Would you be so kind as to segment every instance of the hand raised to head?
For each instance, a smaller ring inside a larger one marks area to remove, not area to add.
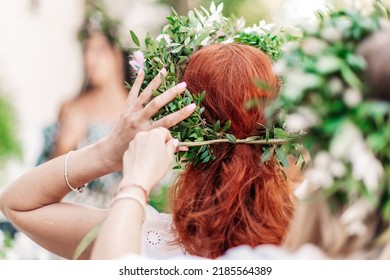
[[[165,128],[159,127],[146,132],[139,132],[129,144],[128,148],[123,157],[123,178],[121,183],[122,185],[133,184],[143,187],[148,194],[149,194],[152,188],[164,177],[173,161],[173,156],[178,144],[178,139],[173,139],[169,131]]]
[[[140,69],[137,77],[131,89],[123,111],[118,122],[110,134],[102,140],[104,143],[105,162],[114,170],[120,170],[122,167],[122,158],[124,153],[127,149],[129,143],[139,131],[147,131],[159,127],[163,127],[168,128],[176,124],[190,116],[196,108],[195,104],[191,104],[182,109],[167,116],[155,122],[150,121],[153,116],[164,106],[185,90],[187,84],[181,83],[171,88],[160,95],[152,99],[153,90],[155,90],[160,86],[162,79],[161,75],[166,75],[166,69],[161,70],[159,74],[155,77],[145,89],[139,94],[145,75],[144,71]]]

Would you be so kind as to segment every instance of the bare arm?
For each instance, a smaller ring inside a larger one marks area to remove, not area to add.
[[[83,236],[106,216],[106,211],[90,207],[60,202],[65,195],[70,191],[64,180],[64,166],[65,156],[60,156],[31,170],[12,183],[3,193],[0,201],[1,209],[11,222],[35,241],[52,252],[66,258],[70,258]],[[92,145],[74,152],[69,160],[68,170],[70,182],[74,186],[78,186],[112,171],[111,167],[103,165],[102,142]]]
[[[124,176],[120,184],[120,187],[116,197],[122,197],[122,199],[115,201],[106,219],[103,224],[98,237],[95,243],[92,254],[92,259],[112,259],[121,257],[128,253],[140,253],[141,241],[141,228],[145,209],[140,203],[132,198],[138,197],[140,201],[145,201],[145,193],[147,197],[151,190],[166,173],[173,160],[173,154],[177,146],[178,140],[172,138],[168,130],[162,128],[158,128],[147,132],[138,133],[134,140],[130,143],[129,148],[123,158],[124,166],[123,170]],[[138,187],[134,187],[134,185],[142,187],[144,192]],[[125,197],[130,193],[130,199]]]
[[[80,205],[61,202],[62,198],[70,191],[64,180],[64,166],[65,156],[60,156],[31,170],[12,183],[0,196],[0,209],[14,225],[44,247],[53,252],[66,258],[71,257],[76,247],[87,232],[104,219],[108,211]],[[155,127],[164,126],[169,127],[179,122],[187,117],[192,113],[194,108],[185,108],[154,123],[150,123],[149,119],[162,107],[185,89],[185,85],[177,86],[160,95],[144,106],[151,98],[153,89],[157,89],[161,82],[161,77],[157,76],[142,93],[138,96],[144,73],[140,71],[127,100],[126,107],[113,131],[106,137],[94,144],[74,152],[69,159],[68,171],[70,183],[76,187],[103,175],[122,169],[122,159],[129,143],[138,131],[146,131]],[[87,259],[88,252],[81,257]]]

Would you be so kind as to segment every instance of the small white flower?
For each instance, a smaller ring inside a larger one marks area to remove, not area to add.
[[[321,73],[324,74],[328,74],[334,72],[339,69],[340,63],[339,59],[333,56],[323,56],[317,61],[316,66],[317,70]]]
[[[366,199],[360,199],[357,200],[345,210],[342,214],[340,218],[341,222],[346,226],[348,233],[352,235],[356,235],[360,236],[366,232],[366,226],[363,222],[374,209],[373,205],[369,203]]]
[[[342,39],[342,33],[336,28],[332,26],[327,26],[329,27],[326,27],[322,30],[321,35],[322,38],[330,42],[334,42],[339,41]]]
[[[163,40],[169,45],[172,41],[169,35],[165,34],[161,34],[157,36],[156,41],[161,42],[161,40]]]
[[[295,101],[301,97],[303,93],[301,87],[295,84],[293,84],[289,86],[285,88],[285,89],[283,92],[284,96],[291,100],[291,101]]]
[[[265,24],[267,23],[263,20],[261,20],[258,25],[254,24],[252,27],[248,27],[243,29],[243,32],[247,34],[253,34],[251,33],[262,35],[266,35],[268,31],[269,32],[270,32],[274,26],[274,24]]]
[[[233,38],[229,38],[221,42],[221,44],[229,44],[234,42],[234,39]]]
[[[215,13],[213,14],[208,18],[207,19],[205,23],[204,22],[204,27],[209,27],[214,26],[215,23],[220,24],[222,23],[224,18],[222,18],[224,17],[220,14]]]
[[[288,42],[284,44],[281,46],[281,50],[286,54],[288,54],[293,50],[294,50],[299,47],[298,43],[293,41],[294,42]]]
[[[243,32],[247,34],[251,34],[266,35],[266,32],[257,26],[255,25],[252,27],[248,27],[244,29],[243,28]]]
[[[301,24],[301,26],[302,30],[308,34],[313,34],[318,31],[319,26],[319,22],[318,19],[312,19],[314,20],[309,20],[306,22]]]
[[[350,152],[350,160],[352,164],[352,175],[355,180],[362,180],[366,188],[371,192],[376,192],[378,189],[380,180],[383,175],[384,171],[383,167],[379,160],[375,157],[365,142],[358,142],[351,145]]]
[[[294,195],[299,199],[304,199],[308,197],[312,194],[317,190],[319,186],[317,185],[315,185],[308,180],[304,180],[300,185],[296,187],[294,191]]]
[[[342,92],[344,88],[343,83],[339,78],[335,77],[334,77],[330,79],[328,85],[330,90],[333,95],[337,95],[341,93]]]
[[[304,91],[308,89],[314,88],[320,85],[322,81],[320,77],[314,74],[304,72],[299,70],[295,70],[288,73],[286,77],[286,85],[284,95],[288,98],[294,101],[301,97]]]
[[[316,114],[315,114],[313,110],[308,107],[301,106],[303,107],[298,108],[297,113],[298,113],[305,117],[305,118],[309,123],[310,126],[313,126],[317,124],[318,122],[318,118]]]
[[[359,129],[350,121],[345,121],[341,126],[335,134],[330,144],[330,153],[334,159],[349,159],[350,152],[350,148],[354,142],[362,141],[363,138]]]
[[[285,122],[286,130],[292,133],[301,132],[299,131],[306,130],[308,127],[309,129],[309,124],[307,120],[301,114],[293,113],[295,114],[288,115],[286,118]]]
[[[274,63],[272,67],[273,71],[276,75],[281,76],[285,74],[286,74],[287,70],[287,64],[285,60],[280,60],[275,63]]]
[[[305,173],[305,178],[312,184],[319,187],[328,188],[332,186],[334,182],[334,180],[332,174],[327,170],[323,170],[319,168],[309,168]]]
[[[343,99],[347,106],[352,108],[355,107],[361,102],[362,98],[362,93],[357,90],[352,88],[348,88],[344,93],[343,95]]]
[[[239,17],[236,21],[235,26],[236,30],[240,31],[241,30],[245,27],[246,23],[245,19],[242,16],[240,19]]]
[[[349,19],[340,17],[336,19],[335,25],[340,32],[345,32],[345,31],[350,29],[352,25],[352,23]]]
[[[211,37],[207,37],[203,40],[202,41],[200,44],[201,46],[205,46],[209,44],[210,38]]]
[[[335,178],[341,178],[345,175],[346,171],[346,167],[345,166],[341,161],[335,160],[331,163],[330,167],[330,171]]]
[[[287,116],[285,122],[286,129],[291,132],[299,132],[307,129],[317,124],[318,120],[318,119],[314,112],[310,109],[306,107],[300,107],[297,111],[297,112]]]
[[[327,44],[327,43],[319,39],[312,37],[308,37],[302,44],[302,49],[305,54],[313,56],[321,54],[324,49],[326,48]]]
[[[266,20],[261,20],[259,23],[258,27],[263,30],[268,32],[272,30],[274,28],[274,24],[268,24],[264,21]]]
[[[315,157],[314,159],[314,163],[315,167],[321,169],[325,170],[329,168],[331,164],[332,160],[332,159],[329,153],[324,151],[320,151]]]

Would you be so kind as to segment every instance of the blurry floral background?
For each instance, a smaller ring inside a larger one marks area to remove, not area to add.
[[[60,104],[78,94],[83,82],[83,62],[81,45],[76,36],[83,21],[86,2],[78,0],[20,0],[16,1],[0,0],[0,36],[1,40],[0,55],[0,190],[27,170],[34,166],[43,145],[42,129],[57,118]],[[368,11],[371,1],[367,0],[229,0],[221,1],[216,0],[216,4],[224,2],[224,14],[244,17],[249,24],[259,23],[260,20],[286,27],[313,22],[316,11],[323,11],[329,8],[343,8],[352,5]],[[120,37],[123,44],[131,46],[129,30],[133,30],[136,34],[145,35],[147,31],[153,36],[157,34],[160,28],[165,22],[165,17],[169,15],[172,7],[180,14],[186,14],[188,10],[202,5],[209,7],[211,0],[110,0],[105,2],[108,14],[121,21]],[[33,243],[25,236],[11,227],[0,213],[0,259],[46,259],[55,257]],[[157,208],[163,207],[162,201],[154,200]]]

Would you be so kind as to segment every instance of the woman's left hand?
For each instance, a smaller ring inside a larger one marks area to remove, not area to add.
[[[122,170],[122,158],[124,153],[128,147],[128,143],[132,140],[137,133],[141,131],[147,131],[159,127],[164,127],[168,128],[187,118],[194,112],[196,105],[192,104],[155,122],[151,122],[151,118],[163,107],[186,89],[186,83],[181,83],[173,87],[150,101],[152,97],[153,91],[159,87],[161,83],[161,75],[167,74],[164,68],[150,83],[144,91],[139,94],[140,89],[144,78],[145,73],[140,69],[138,76],[133,85],[131,90],[123,112],[117,124],[109,135],[101,140],[101,145],[103,152],[101,157],[107,168],[110,172]]]
[[[160,127],[146,132],[139,132],[130,143],[128,148],[123,157],[123,177],[121,185],[131,184],[135,184],[143,187],[148,194],[149,194],[151,190],[164,176],[173,162],[173,156],[178,144],[178,140],[173,138],[168,130]]]

